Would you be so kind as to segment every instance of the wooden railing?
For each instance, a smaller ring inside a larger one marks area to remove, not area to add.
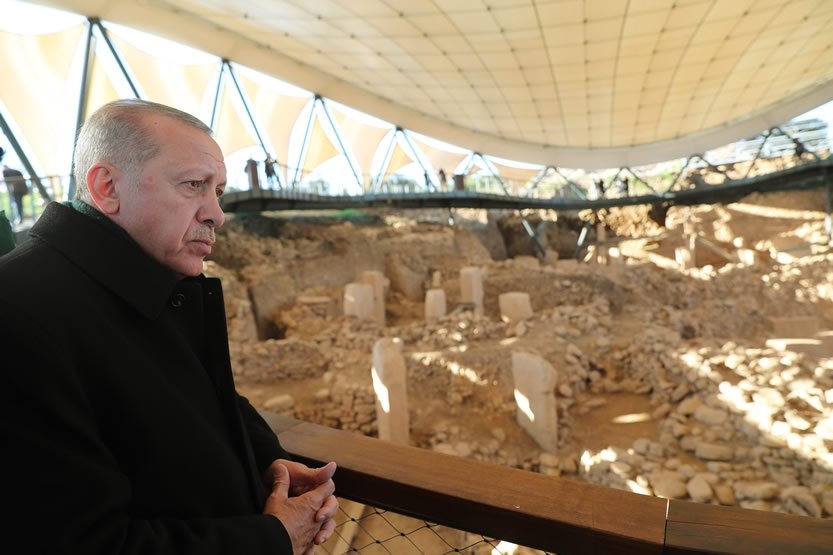
[[[283,445],[296,459],[317,466],[333,459],[339,466],[335,477],[337,496],[446,526],[561,555],[575,553],[656,554],[724,553],[729,554],[833,554],[833,520],[798,516],[658,498],[455,457],[264,413]]]

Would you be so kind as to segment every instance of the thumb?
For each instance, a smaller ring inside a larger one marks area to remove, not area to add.
[[[337,467],[336,463],[331,461],[324,466],[317,469],[316,473],[317,475],[317,483],[323,483],[328,480],[332,479]]]
[[[271,496],[277,496],[283,499],[287,499],[289,495],[290,478],[288,469],[283,464],[277,464],[275,467],[275,471],[273,477],[272,491]]]

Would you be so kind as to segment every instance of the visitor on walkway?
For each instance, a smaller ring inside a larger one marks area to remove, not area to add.
[[[21,172],[2,163],[2,174],[10,197],[13,201],[16,212],[14,223],[19,224],[23,222],[24,218],[24,198],[29,192],[24,176]],[[0,149],[0,162],[2,162],[6,152],[1,146]]]

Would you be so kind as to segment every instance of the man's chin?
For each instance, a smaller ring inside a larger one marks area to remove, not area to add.
[[[199,259],[185,263],[179,264],[172,268],[180,279],[187,277],[196,277],[203,273],[203,264],[204,262],[202,256]]]

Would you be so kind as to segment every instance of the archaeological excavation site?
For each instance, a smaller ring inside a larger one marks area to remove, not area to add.
[[[583,212],[455,210],[453,214],[439,210],[233,214],[222,230],[204,273],[223,279],[233,364],[238,388],[257,408],[308,422],[460,457],[665,498],[822,518],[833,516],[833,254],[825,225],[824,190],[752,194],[735,203],[670,207],[659,222],[645,205]],[[380,413],[377,381],[390,377],[390,414]],[[589,230],[589,240],[577,249],[582,230]]]

